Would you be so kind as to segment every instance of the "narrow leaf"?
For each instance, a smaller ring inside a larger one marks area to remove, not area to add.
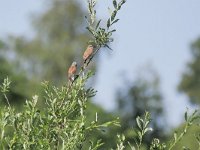
[[[174,136],[174,140],[177,141],[177,133],[175,131]]]
[[[117,19],[113,21],[111,25],[112,25],[120,20],[118,19]]]
[[[136,120],[137,126],[140,128],[138,129],[142,129],[142,126],[140,121],[140,117],[137,117]]]
[[[188,115],[186,110],[185,115],[185,121],[189,120],[188,119]]]
[[[91,34],[95,36],[92,30],[88,27],[85,28],[91,33]]]
[[[117,8],[117,1],[115,0],[113,0],[113,5],[116,10]]]
[[[142,133],[139,131],[137,131],[137,134],[140,139],[142,139]]]
[[[97,24],[95,29],[97,30],[100,24],[101,20],[99,20]]]
[[[106,43],[105,46],[106,47],[110,50],[114,50],[112,49],[111,49]]]
[[[148,132],[149,131],[153,131],[153,129],[151,128],[145,128],[144,133]]]
[[[109,31],[109,33],[116,32],[115,28],[114,30]]]
[[[110,19],[108,19],[107,22],[107,28],[111,27],[110,26]]]
[[[89,11],[92,15],[92,6],[93,5],[89,4]]]

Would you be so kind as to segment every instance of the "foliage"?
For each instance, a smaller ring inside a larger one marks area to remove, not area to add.
[[[9,92],[7,96],[10,100],[10,104],[16,106],[17,109],[21,107],[21,104],[25,102],[25,99],[30,99],[33,93],[37,93],[38,96],[41,92],[40,82],[44,80],[48,80],[56,85],[61,85],[66,82],[66,69],[71,63],[73,59],[80,56],[89,37],[87,31],[88,30],[84,30],[85,23],[83,14],[85,13],[78,1],[74,0],[63,1],[61,0],[47,0],[45,7],[41,12],[35,15],[31,15],[32,24],[34,33],[32,37],[10,35],[0,41],[0,82],[4,82],[2,80],[8,76],[12,81],[12,85]],[[0,96],[0,100],[4,100],[4,97]],[[41,108],[43,101],[39,101]]]
[[[86,68],[91,62],[91,61],[93,58],[102,47],[106,47],[110,49],[111,49],[108,45],[109,43],[113,41],[112,38],[112,32],[113,32],[117,31],[114,29],[111,31],[110,32],[110,27],[115,23],[118,21],[113,21],[108,27],[108,23],[107,26],[107,28],[103,26],[100,26],[101,20],[99,20],[96,24],[96,12],[95,8],[96,4],[96,0],[88,0],[88,12],[90,17],[89,19],[86,15],[85,17],[88,24],[89,25],[85,28],[92,34],[92,39],[88,41],[88,44],[92,44],[94,46],[95,50],[90,57],[88,62],[86,64],[84,63],[81,67],[80,71],[77,76],[77,78],[83,74]],[[113,0],[113,5],[115,9],[110,15],[109,19],[113,20],[111,18],[115,19],[115,17],[117,13],[121,8],[124,3],[125,5],[126,0],[121,0],[118,4],[116,0]],[[118,18],[117,20],[119,20]]]
[[[78,78],[74,84],[70,87],[66,85],[59,88],[51,85],[47,82],[42,83],[45,93],[45,105],[42,111],[37,108],[37,103],[40,98],[36,94],[30,101],[26,101],[24,112],[17,113],[14,109],[10,107],[6,94],[9,90],[11,81],[7,78],[5,79],[1,87],[1,91],[7,100],[8,106],[1,109],[0,116],[0,121],[1,149],[76,149],[99,149],[103,143],[99,139],[95,144],[93,140],[90,143],[90,135],[96,130],[100,130],[111,125],[120,125],[117,120],[110,121],[99,124],[97,113],[95,119],[87,125],[86,123],[88,118],[86,114],[87,102],[90,97],[95,95],[95,91],[91,88],[87,89],[83,85],[90,76],[90,72],[83,78]],[[167,147],[164,143],[160,144],[159,139],[153,139],[149,149],[154,150],[159,150],[172,149],[183,137],[194,122],[200,119],[199,112],[195,111],[190,117],[186,111],[185,116],[186,124],[183,131],[179,134],[175,133],[173,138]],[[137,117],[136,120],[137,127],[134,131],[138,134],[135,140],[135,144],[138,150],[141,149],[144,137],[148,131],[154,130],[148,126],[151,120],[150,115],[147,111],[143,117]],[[127,145],[124,145],[125,137],[124,135],[118,135],[118,143],[116,149],[121,150],[125,149]],[[137,149],[132,145],[130,144],[131,149]],[[197,135],[197,141],[199,139],[199,135]],[[86,145],[87,141],[91,145]],[[14,131],[11,133],[7,132],[9,131]]]
[[[117,149],[118,150],[122,150],[126,147],[124,146],[125,136],[123,135],[119,136],[121,135],[117,135],[118,139],[117,143],[118,141],[117,146],[116,150]]]
[[[86,106],[86,101],[95,94],[93,90],[84,88],[86,79],[88,79],[89,73],[87,76],[83,75],[76,78],[76,82],[71,85],[68,84],[59,88],[53,86],[49,86],[48,82],[43,83],[45,94],[45,109],[41,110],[36,107],[39,99],[42,100],[38,95],[33,96],[32,100],[26,102],[23,112],[18,113],[13,109],[11,107],[8,99],[5,93],[4,89],[8,87],[8,79],[5,79],[2,87],[2,91],[8,105],[1,113],[2,120],[1,141],[1,148],[3,149],[7,148],[12,149],[57,149],[75,149],[75,148],[79,149],[84,147],[84,143],[86,140],[86,135],[90,132],[95,129],[99,129],[104,128],[112,124],[118,125],[118,121],[109,121],[102,124],[98,124],[98,117],[96,113],[95,121],[92,121],[87,127],[85,124],[86,115],[84,113]],[[47,50],[41,45],[45,45],[48,40],[56,40],[53,38],[51,38],[51,34],[48,35],[48,30],[45,32],[39,32],[40,34],[44,33],[45,34],[44,38],[40,38],[29,42],[23,38],[13,38],[17,52],[21,52],[22,56],[26,57],[28,53],[25,52],[27,48],[31,50],[35,49],[38,50],[34,54],[42,56],[43,48],[45,52]],[[88,149],[96,149],[103,144],[98,140],[95,145],[91,140],[91,144]],[[27,60],[31,63],[38,62],[38,58],[34,57],[34,55],[31,55]],[[42,46],[42,50],[38,49],[31,46]],[[41,44],[40,42],[45,42],[45,44]],[[13,133],[8,132],[10,131],[14,131]],[[46,18],[45,14],[43,18]],[[98,49],[102,48],[100,46]],[[55,69],[54,72],[59,73],[55,71]]]
[[[171,142],[171,147],[174,144],[176,144],[174,147],[174,149],[182,149],[184,147],[191,150],[200,148],[199,143],[200,123],[199,125],[200,121],[200,120],[197,120],[200,116],[197,111],[194,111],[192,115],[190,116],[188,116],[188,112],[185,113],[185,117],[186,123],[184,123],[181,127],[177,128],[175,132],[174,133],[174,140],[172,144]],[[186,135],[184,134],[188,131],[189,131]],[[194,124],[194,120],[196,120],[195,123],[196,124]],[[180,142],[177,144],[176,143],[176,142]],[[192,125],[193,123],[194,125]],[[180,140],[181,138],[181,142]]]
[[[84,143],[87,139],[87,135],[94,130],[100,128],[109,126],[113,124],[118,126],[118,122],[116,120],[107,122],[100,124],[98,122],[98,117],[96,113],[96,119],[88,125],[85,124],[87,117],[85,114],[86,103],[89,98],[95,94],[94,90],[90,88],[85,90],[84,85],[85,82],[89,76],[89,74],[83,78],[79,78],[76,83],[72,87],[64,86],[58,88],[54,86],[50,86],[48,82],[44,82],[43,86],[45,93],[45,105],[42,111],[37,108],[37,102],[41,99],[37,95],[33,96],[32,100],[26,102],[25,107],[23,112],[18,113],[8,105],[8,106],[1,110],[1,149],[6,149],[7,146],[10,149],[78,149],[83,147]],[[1,89],[6,98],[6,93],[8,90],[10,83],[9,79],[5,79]],[[96,144],[89,145],[91,149],[95,149],[101,145],[100,141]],[[10,130],[15,131],[10,135],[5,133],[7,127]]]
[[[154,118],[151,122],[151,127],[155,129],[143,139],[143,144],[148,145],[150,145],[151,141],[151,138],[156,137],[160,139],[160,140],[164,140],[166,137],[164,125],[165,123],[165,117],[163,112],[162,95],[159,89],[159,79],[157,75],[151,70],[146,69],[146,71],[137,78],[136,78],[135,82],[131,83],[131,82],[127,83],[124,89],[119,90],[117,97],[118,103],[118,109],[120,113],[121,127],[120,133],[123,133],[126,137],[126,141],[131,141],[131,144],[133,144],[133,140],[135,136],[138,136],[130,129],[137,126],[136,122],[134,121],[137,116],[141,116],[145,111],[151,112],[152,118]],[[128,92],[123,92],[126,91]]]
[[[87,30],[84,30],[85,24],[84,17],[85,11],[77,0],[47,0],[45,7],[42,12],[37,15],[32,15],[32,24],[34,31],[34,36],[30,38],[25,36],[10,36],[6,42],[9,47],[15,55],[14,63],[18,64],[18,70],[25,70],[26,76],[30,79],[38,82],[39,83],[44,80],[48,80],[56,85],[62,85],[66,80],[66,68],[71,65],[71,62],[75,59],[79,59],[82,53],[86,46],[86,42],[90,39]]]
[[[178,142],[182,140],[184,136],[188,131],[188,130],[196,121],[200,121],[200,117],[197,110],[196,110],[192,113],[193,114],[189,116],[187,112],[185,114],[186,117],[185,118],[186,123],[185,124],[184,130],[179,133],[181,134],[174,133],[174,137],[167,143],[169,144],[161,143],[159,139],[155,138],[150,139],[153,140],[149,146],[150,148],[148,149],[153,150],[169,150],[174,149],[174,148]],[[149,128],[150,122],[151,121],[150,114],[147,112],[146,111],[143,117],[138,116],[136,119],[137,128],[133,130],[138,134],[134,140],[135,145],[130,144],[130,141],[128,146],[123,147],[125,148],[129,147],[132,150],[138,150],[145,149],[141,147],[143,142],[144,136],[146,136],[149,131],[151,132],[153,130],[150,126]],[[124,140],[125,142],[125,138],[123,135],[123,140],[120,141],[121,144],[119,145],[123,145]],[[199,145],[199,135],[196,135],[196,138]],[[200,148],[199,146],[198,149]]]
[[[180,141],[186,133],[188,129],[193,123],[193,122],[199,118],[200,118],[200,117],[197,112],[197,110],[195,110],[191,116],[188,116],[188,114],[186,111],[185,115],[185,119],[186,123],[184,128],[182,132],[178,135],[176,134],[178,133],[174,133],[174,138],[170,144],[169,146],[169,150],[170,150],[174,147],[176,143]]]
[[[104,143],[101,147],[100,149],[106,149],[117,146],[116,145],[116,141],[117,139],[116,135],[120,133],[119,132],[120,127],[118,126],[109,126],[111,127],[104,128],[104,127],[99,130],[95,130],[90,134],[88,135],[94,143],[101,139],[101,142]],[[118,115],[114,115],[113,112],[107,113],[104,109],[97,105],[92,103],[90,100],[87,104],[87,108],[85,111],[87,117],[86,124],[90,124],[95,118],[96,114],[97,111],[98,113],[98,122],[101,124],[105,122],[107,122],[111,120],[114,120],[119,117]]]
[[[10,91],[7,95],[7,96],[10,100],[11,105],[14,104],[18,106],[23,103],[25,99],[29,97],[33,92],[37,92],[36,91],[33,87],[35,86],[35,83],[29,81],[23,73],[18,73],[15,71],[15,67],[4,58],[4,56],[0,56],[0,62],[1,66],[0,67],[0,82],[2,83],[4,79],[8,76],[13,82],[13,86],[11,86]],[[0,97],[0,101],[1,101],[5,98],[1,96]],[[5,103],[1,103],[0,105],[4,104]]]
[[[90,18],[88,20],[88,18],[86,15],[85,17],[87,21],[88,25],[89,26],[85,28],[92,34],[93,38],[90,42],[95,44],[98,47],[102,47],[100,46],[106,47],[110,49],[111,49],[108,44],[111,42],[113,42],[112,33],[116,31],[116,29],[111,29],[112,25],[119,21],[119,19],[116,19],[116,16],[118,12],[121,8],[122,6],[126,1],[127,0],[122,0],[119,2],[118,2],[115,0],[113,0],[113,4],[114,10],[112,11],[109,7],[110,15],[110,16],[107,21],[107,28],[104,28],[100,26],[101,22],[101,19],[97,21],[96,20],[96,9],[95,11],[96,0],[88,0],[88,10]],[[98,49],[97,50],[98,52]]]
[[[103,144],[99,140],[95,145],[92,141],[90,147],[85,147],[84,143],[89,140],[87,135],[90,134],[94,130],[114,124],[115,125],[119,125],[116,120],[107,122],[100,124],[98,122],[98,115],[96,114],[95,120],[86,125],[87,116],[85,114],[85,110],[87,106],[87,100],[92,96],[94,96],[95,92],[92,88],[85,89],[84,85],[85,81],[89,78],[90,74],[89,74],[83,78],[79,78],[71,87],[65,86],[58,88],[54,86],[50,86],[48,82],[43,82],[43,87],[45,91],[45,103],[46,105],[42,111],[37,108],[37,103],[39,99],[38,95],[33,96],[32,101],[26,101],[25,108],[23,112],[17,113],[10,106],[6,94],[8,91],[11,83],[8,79],[5,79],[1,87],[1,91],[4,95],[8,103],[8,107],[1,109],[0,119],[1,133],[1,149],[6,149],[7,146],[10,149],[76,149],[80,149],[84,147],[84,149],[97,149]],[[183,130],[178,136],[176,132],[173,139],[166,149],[166,144],[160,144],[159,139],[153,139],[149,149],[155,150],[154,149],[158,150],[171,149],[175,146],[176,143],[180,141],[187,132],[188,128],[198,119],[200,118],[196,110],[190,117],[186,111],[185,116],[186,124]],[[147,132],[152,130],[149,126],[151,120],[150,115],[147,111],[142,119],[139,115],[136,119],[137,125],[137,129],[134,130],[137,134],[137,139],[135,139],[135,143],[138,150],[141,149],[143,138]],[[121,135],[123,136],[118,136],[118,140],[117,149],[121,150],[125,149],[125,145],[123,144],[125,140],[125,136]],[[10,135],[6,133],[6,128],[14,132]],[[131,150],[136,148],[130,144]],[[199,138],[197,135],[197,140]]]
[[[150,115],[147,111],[144,116],[144,119],[140,118],[140,116],[137,117],[136,120],[138,128],[137,133],[136,131],[138,139],[136,142],[137,147],[139,150],[142,144],[143,138],[143,137],[148,131],[152,131],[152,128],[149,128],[148,126],[150,122]]]
[[[179,90],[183,92],[189,97],[190,101],[194,104],[200,104],[200,82],[199,84],[200,78],[200,43],[200,38],[199,38],[192,44],[191,49],[192,59],[187,65],[187,69],[183,75],[182,79],[179,86]]]
[[[98,116],[97,112],[94,120],[88,124],[86,124],[88,118],[86,114],[87,102],[90,97],[95,95],[94,89],[90,88],[86,89],[84,85],[86,81],[90,76],[89,72],[85,77],[79,78],[76,81],[72,86],[65,85],[59,88],[51,85],[47,82],[43,82],[42,85],[45,92],[45,106],[41,111],[37,107],[37,103],[40,98],[36,94],[30,101],[26,101],[23,112],[18,113],[9,105],[9,101],[6,96],[6,92],[8,92],[10,85],[10,80],[5,79],[1,87],[1,91],[8,103],[8,106],[1,109],[0,116],[0,125],[1,145],[1,149],[72,149],[99,149],[103,143],[99,139],[95,144],[92,140],[89,145],[84,144],[91,140],[88,135],[93,133],[96,130],[100,130],[111,125],[120,125],[117,120],[110,121],[99,124],[98,120]],[[200,116],[196,110],[190,117],[186,111],[185,117],[186,123],[183,131],[179,134],[174,133],[174,137],[168,145],[159,142],[159,139],[152,139],[152,143],[150,146],[150,150],[159,150],[172,149],[183,137],[194,122],[200,119]],[[150,115],[147,111],[143,117],[136,117],[137,128],[133,130],[138,134],[135,140],[135,146],[129,143],[129,147],[132,149],[141,149],[144,137],[148,131],[153,131],[149,126],[151,120]],[[118,143],[116,149],[121,150],[126,149],[127,145],[124,144],[125,139],[125,135],[118,135]],[[199,138],[197,134],[197,142]],[[10,133],[7,131],[14,131]]]

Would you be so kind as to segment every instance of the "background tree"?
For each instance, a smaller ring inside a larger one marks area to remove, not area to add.
[[[0,41],[0,80],[1,84],[5,78],[9,76],[10,79],[12,79],[13,85],[10,89],[10,91],[8,95],[7,95],[9,99],[11,99],[10,103],[19,106],[23,102],[30,96],[32,92],[36,92],[38,90],[33,90],[35,89],[31,88],[35,86],[35,83],[31,81],[29,81],[27,77],[22,73],[24,72],[18,72],[13,63],[8,56],[10,52],[9,53],[7,45],[2,41]],[[5,98],[1,96],[0,99],[3,104],[5,104]]]
[[[192,59],[187,65],[187,69],[184,74],[183,73],[182,79],[180,83],[179,88],[180,91],[185,93],[189,98],[192,103],[195,104],[200,104],[200,66],[200,38],[199,38],[192,44],[191,49]]]
[[[120,114],[121,126],[122,126],[120,130],[121,133],[125,134],[127,141],[134,143],[134,138],[137,134],[133,132],[132,128],[135,128],[136,126],[135,118],[142,115],[145,111],[149,111],[151,114],[151,118],[153,118],[151,125],[154,130],[144,139],[144,143],[148,146],[151,141],[152,137],[162,139],[166,138],[165,137],[165,133],[164,126],[166,122],[165,123],[165,118],[163,110],[162,96],[160,91],[159,90],[159,78],[155,71],[149,68],[145,68],[147,70],[140,74],[138,78],[136,78],[134,82],[130,83],[131,82],[125,83],[126,87],[124,89],[118,90],[118,110]]]
[[[61,83],[66,82],[66,69],[70,66],[72,61],[80,57],[84,50],[87,45],[88,38],[88,34],[85,29],[84,20],[84,16],[85,12],[81,6],[80,3],[75,0],[66,0],[68,1],[60,0],[53,0],[49,1],[46,1],[46,6],[48,6],[42,14],[35,16],[32,22],[33,26],[35,30],[35,35],[32,39],[25,37],[19,37],[11,36],[9,44],[11,49],[15,52],[16,56],[16,61],[22,68],[26,68],[29,77],[31,76],[32,79],[49,80],[57,84]]]
[[[191,48],[191,53],[192,57],[191,61],[187,64],[186,70],[183,75],[180,83],[178,87],[179,91],[184,92],[188,97],[191,103],[196,105],[200,105],[200,63],[200,38],[199,38],[194,42],[192,43]],[[198,149],[199,145],[197,140],[193,140],[195,136],[196,136],[200,133],[200,129],[198,125],[194,125],[196,126],[192,126],[188,133],[182,140],[182,141],[175,146],[175,149],[180,149],[184,146],[181,145],[184,145],[192,150],[194,149]],[[178,132],[183,128],[184,124],[181,125],[175,129]]]
[[[67,69],[71,64],[72,61],[81,56],[84,50],[87,45],[86,41],[87,41],[89,37],[84,24],[85,23],[84,18],[85,11],[81,7],[80,3],[75,0],[70,0],[66,1],[60,0],[53,0],[49,1],[46,1],[46,7],[42,13],[35,16],[32,20],[32,24],[35,30],[35,35],[32,39],[25,36],[19,36],[19,37],[12,35],[5,39],[0,41],[0,59],[1,63],[0,68],[1,73],[0,76],[1,82],[8,75],[14,83],[15,86],[12,86],[10,96],[12,101],[20,104],[18,102],[31,97],[31,93],[40,93],[40,89],[39,87],[40,81],[48,80],[55,83],[55,84],[66,83]]]

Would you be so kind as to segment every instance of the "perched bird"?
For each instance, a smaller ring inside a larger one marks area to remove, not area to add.
[[[94,49],[93,45],[88,45],[88,46],[83,55],[84,64],[85,62],[86,64],[86,62],[90,57],[92,54]]]
[[[77,63],[74,61],[70,67],[69,66],[68,73],[68,77],[69,81],[73,82],[75,78],[75,74],[77,69]]]

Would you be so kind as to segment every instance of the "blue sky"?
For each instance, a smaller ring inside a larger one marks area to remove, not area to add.
[[[98,74],[97,75],[98,79],[96,87],[98,91],[95,101],[100,104],[106,109],[109,110],[114,108],[116,88],[125,87],[122,76],[124,76],[133,81],[137,76],[139,71],[143,71],[145,65],[150,65],[159,73],[161,80],[161,91],[164,97],[164,103],[167,114],[167,116],[171,116],[168,120],[172,126],[176,125],[183,120],[183,113],[189,105],[186,96],[182,95],[177,92],[177,86],[185,69],[186,64],[190,59],[189,45],[200,36],[200,20],[199,16],[200,12],[200,1],[194,0],[187,1],[179,0],[155,0],[151,1],[143,0],[127,0],[127,2],[119,14],[120,21],[116,25],[117,31],[115,34],[115,40],[112,45],[113,51],[109,51],[102,49]],[[43,10],[44,0],[23,0],[17,1],[9,0],[3,1],[1,0],[0,11],[0,37],[4,37],[8,34],[25,35],[29,36],[33,34],[30,21],[30,17],[31,13],[38,13]],[[104,15],[108,15],[107,10],[107,4],[109,4],[109,0],[99,0],[98,11],[99,9],[99,17],[107,18]]]

